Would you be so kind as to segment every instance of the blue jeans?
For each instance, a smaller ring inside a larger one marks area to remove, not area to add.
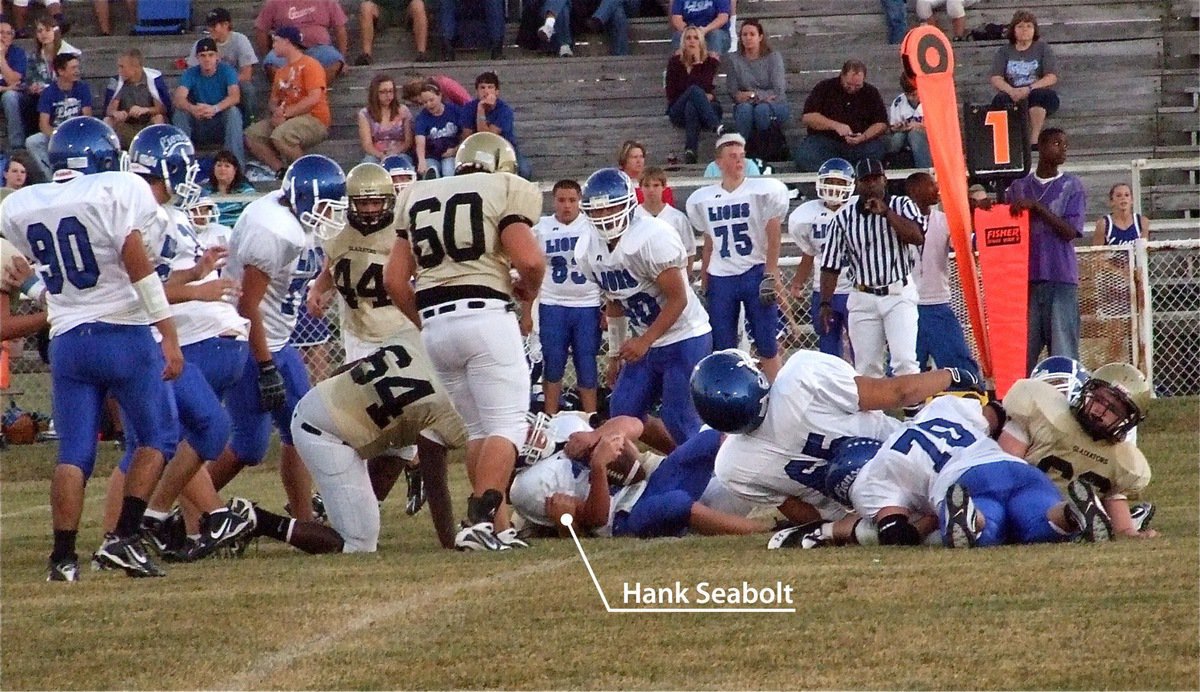
[[[30,155],[39,167],[44,180],[51,180],[53,172],[48,156],[48,137],[40,131],[27,137],[25,141],[25,147]]]
[[[504,41],[505,6],[502,0],[471,0],[476,6],[481,4],[487,28],[489,47],[494,49],[502,46]],[[457,37],[457,15],[459,4],[462,0],[441,0],[439,14],[443,40],[453,44]]]
[[[1028,311],[1027,372],[1031,371],[1038,361],[1043,347],[1047,348],[1050,356],[1063,356],[1079,360],[1080,318],[1077,284],[1043,281],[1031,281],[1029,286]]]
[[[721,123],[721,105],[715,100],[709,100],[706,93],[698,85],[691,85],[668,107],[667,114],[672,125],[685,128],[685,149],[694,152],[698,150],[701,129],[713,130]]]
[[[929,305],[918,305],[917,362],[922,371],[928,370],[927,363],[931,357],[937,368],[955,367],[969,370],[978,378],[980,374],[977,362],[973,358],[967,346],[962,328],[949,303]]]
[[[705,34],[705,41],[707,50],[722,55],[730,51],[731,43],[730,29],[731,25],[727,23],[726,26],[713,30]],[[671,45],[673,50],[678,50],[681,38],[681,32],[675,32],[672,37],[672,41]]]
[[[907,31],[906,4],[905,0],[880,0],[885,16],[888,35],[888,43],[893,45],[901,43]]]
[[[779,101],[772,103],[742,103],[734,105],[733,116],[738,133],[749,141],[752,132],[766,130],[773,119],[781,121],[785,130],[790,119],[790,109],[786,101]]]
[[[176,109],[172,118],[172,123],[181,130],[197,145],[214,144],[219,143],[237,157],[240,165],[243,169],[247,161],[245,157],[242,112],[237,108],[229,108],[219,113],[212,119],[199,119],[181,109]]]
[[[571,31],[571,11],[570,0],[544,0],[542,7],[542,19],[547,14],[552,14],[556,19],[554,32],[550,42],[552,47],[557,49],[563,46],[573,46],[573,37]]]
[[[606,27],[611,45],[610,55],[627,55],[629,51],[628,24],[629,18],[636,15],[640,6],[639,0],[601,0],[600,5],[591,16]]]
[[[853,166],[865,158],[882,159],[886,151],[885,139],[881,137],[853,146],[846,143],[842,140],[818,134],[810,134],[792,149],[794,162],[799,172],[816,172],[825,161],[831,158],[838,157],[848,160]]]
[[[927,134],[924,129],[917,129],[906,132],[897,132],[891,133],[888,139],[888,153],[896,153],[902,150],[907,143],[912,152],[915,168],[931,168],[933,164],[931,157]]]
[[[0,101],[7,126],[8,144],[11,151],[24,148],[25,144],[25,136],[21,108],[21,93],[12,89],[0,94]]]

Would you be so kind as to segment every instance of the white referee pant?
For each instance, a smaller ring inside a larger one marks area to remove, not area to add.
[[[870,288],[875,291],[886,291],[885,295],[876,295],[857,287],[848,295],[848,332],[854,352],[854,367],[860,375],[871,377],[884,377],[885,351],[890,353],[890,362],[893,375],[915,374],[920,372],[916,357],[918,314],[917,305],[918,293],[913,281],[907,278],[884,287]]]
[[[517,318],[504,301],[465,299],[422,310],[422,340],[438,376],[446,388],[454,407],[464,421],[470,441],[495,436],[507,438],[518,450],[524,444],[528,426],[525,415],[529,407],[530,373]]]

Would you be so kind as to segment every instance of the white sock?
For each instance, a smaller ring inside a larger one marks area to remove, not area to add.
[[[169,516],[169,512],[153,510],[148,508],[144,511],[144,516],[153,519],[160,521],[165,520]]]
[[[546,29],[546,33],[553,35],[556,22],[556,17],[547,17],[542,27]]]

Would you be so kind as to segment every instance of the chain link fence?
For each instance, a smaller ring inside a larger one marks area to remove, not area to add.
[[[1133,363],[1148,373],[1159,396],[1200,395],[1200,241],[1148,242],[1143,256],[1133,247],[1078,248],[1080,264],[1081,358],[1090,369],[1117,360]],[[25,411],[51,413],[48,369],[36,337],[6,342],[11,373],[9,388],[0,391],[6,408],[15,404]],[[317,319],[302,311],[294,336],[314,383],[331,375],[342,363],[344,357],[337,308],[332,306],[324,318]],[[816,337],[812,329],[809,298],[781,300],[782,327],[779,341],[786,352],[816,348]],[[960,295],[952,302],[974,356],[979,356]],[[800,260],[796,257],[783,257],[779,262],[785,285],[789,283]],[[574,371],[569,364],[563,386],[574,385]],[[953,286],[958,282],[956,264],[951,262]],[[27,312],[33,309],[27,301],[17,309]],[[606,347],[602,342],[602,373]]]

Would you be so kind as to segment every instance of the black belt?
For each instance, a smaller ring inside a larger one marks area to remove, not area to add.
[[[880,287],[874,287],[861,284],[857,284],[853,287],[858,291],[877,296],[887,296],[890,292],[891,284]],[[908,282],[907,276],[899,280],[899,282],[902,287],[907,286]]]
[[[428,319],[435,316],[448,314],[454,312],[459,309],[461,303],[451,302],[422,310],[421,315],[422,319]],[[482,300],[471,300],[466,302],[462,309],[467,310],[472,310],[483,309],[488,306],[487,302]]]

